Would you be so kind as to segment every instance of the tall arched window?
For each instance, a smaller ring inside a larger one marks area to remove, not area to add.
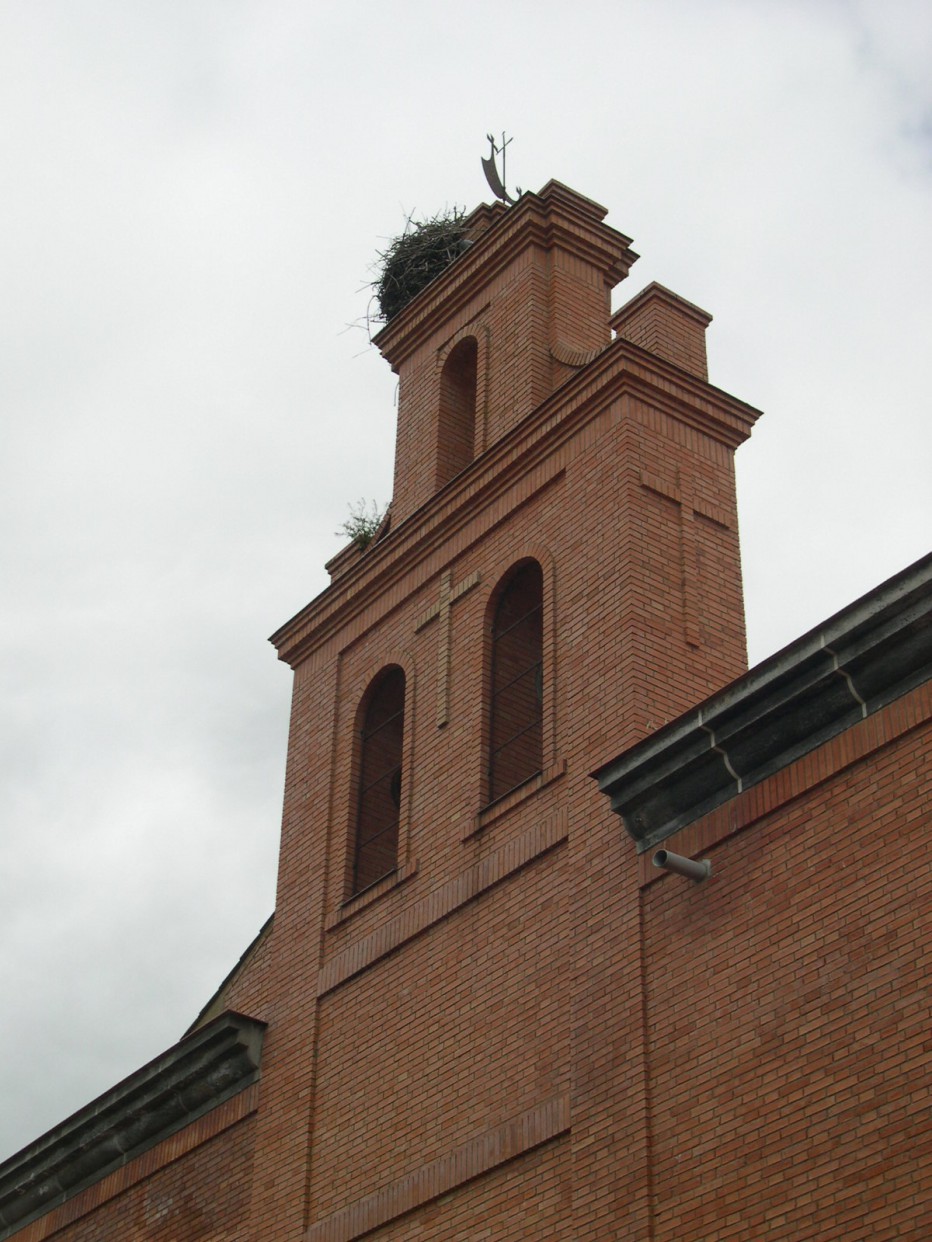
[[[452,349],[446,360],[441,373],[440,384],[437,453],[436,487],[442,487],[471,462],[475,454],[475,433],[477,386],[478,348],[476,337],[466,337]]]
[[[489,748],[489,801],[495,801],[542,770],[542,723],[542,653],[543,641],[542,608],[543,581],[541,567],[533,560],[518,567],[504,586],[494,612],[492,626]]]
[[[399,822],[401,798],[405,687],[405,677],[401,667],[393,666],[381,673],[369,691],[360,729],[357,812],[352,875],[352,894],[359,893],[393,871],[397,867]]]

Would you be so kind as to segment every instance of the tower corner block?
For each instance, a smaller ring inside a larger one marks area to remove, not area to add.
[[[611,316],[610,325],[616,336],[637,345],[707,382],[708,376],[705,331],[713,316],[657,282],[653,282]]]

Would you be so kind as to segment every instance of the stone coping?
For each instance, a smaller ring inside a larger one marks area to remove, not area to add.
[[[5,1238],[184,1127],[254,1082],[258,1077],[265,1023],[230,1011],[185,1038],[0,1165],[0,1240]]]
[[[715,695],[591,774],[643,852],[932,677],[932,554],[915,563],[759,665]]]

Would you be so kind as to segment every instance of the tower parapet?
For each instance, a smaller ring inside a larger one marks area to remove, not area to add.
[[[400,387],[392,523],[398,525],[545,400],[575,369],[565,359],[589,359],[610,343],[610,294],[637,258],[630,239],[603,223],[606,209],[552,179],[539,193],[525,193],[512,209],[482,205],[466,221],[471,244],[461,257],[411,301],[375,338],[376,345],[399,376]]]

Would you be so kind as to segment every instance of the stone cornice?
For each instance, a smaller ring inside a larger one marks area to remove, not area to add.
[[[505,268],[515,263],[527,248],[535,245],[547,249],[559,247],[601,269],[609,288],[620,282],[638,256],[630,248],[632,240],[602,222],[607,210],[558,182],[552,180],[537,194],[526,192],[514,206],[494,220],[472,245],[403,309],[373,339],[394,370],[444,321],[449,321]]]
[[[643,852],[707,813],[767,778],[932,677],[932,554],[897,575],[764,662],[700,705],[592,774]]]
[[[387,597],[393,584],[419,563],[425,561],[440,544],[448,544],[454,531],[473,520],[475,514],[532,474],[588,421],[624,394],[639,397],[689,427],[696,428],[734,449],[747,438],[760,412],[630,342],[617,338],[590,363],[570,378],[527,417],[417,511],[377,543],[371,544],[356,563],[269,638],[281,659],[296,667],[339,626],[367,607],[375,595]]]
[[[0,1240],[5,1238],[188,1125],[257,1080],[265,1023],[229,1011],[183,1040],[0,1165]]]

